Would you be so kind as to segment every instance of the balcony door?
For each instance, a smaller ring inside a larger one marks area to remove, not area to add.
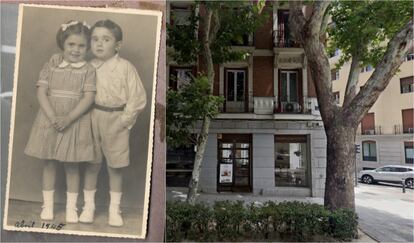
[[[252,151],[251,134],[222,134],[218,141],[218,147],[217,190],[218,192],[223,191],[246,192],[252,192],[252,185],[251,181],[252,175],[251,153]]]
[[[279,73],[279,112],[290,113],[297,113],[301,111],[302,107],[302,85],[301,74],[299,70],[281,70]]]
[[[247,71],[244,69],[226,69],[225,72],[225,112],[231,112],[235,113],[240,112],[246,112],[247,104]]]

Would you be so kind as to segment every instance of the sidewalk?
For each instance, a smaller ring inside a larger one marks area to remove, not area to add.
[[[305,197],[306,198],[300,197],[272,197],[268,196],[254,195],[250,193],[220,193],[197,193],[197,202],[203,202],[208,204],[212,204],[217,200],[223,201],[227,200],[234,201],[240,200],[245,202],[246,206],[252,203],[259,204],[259,205],[267,201],[279,202],[288,201],[296,201],[323,204],[323,198]],[[187,196],[187,188],[167,187],[166,201],[184,201]],[[377,242],[372,238],[361,230],[358,228],[358,239],[355,239],[351,242]]]

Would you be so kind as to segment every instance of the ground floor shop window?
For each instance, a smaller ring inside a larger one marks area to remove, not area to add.
[[[289,135],[275,135],[275,186],[309,187],[309,169],[310,165],[309,158],[307,136]]]
[[[177,148],[171,149],[173,148],[167,148],[166,178],[166,185],[169,187],[188,187],[192,174],[195,156],[195,149],[193,144],[189,143],[189,144],[181,146]]]

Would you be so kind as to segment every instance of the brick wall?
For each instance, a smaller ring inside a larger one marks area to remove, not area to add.
[[[253,96],[266,97],[273,97],[273,56],[255,56],[253,59]]]
[[[265,21],[262,26],[260,26],[256,32],[254,34],[254,44],[257,49],[272,49],[273,47],[273,20],[272,16],[273,16],[272,10],[272,6],[267,2],[265,9],[263,10],[263,14],[267,14],[267,18]]]

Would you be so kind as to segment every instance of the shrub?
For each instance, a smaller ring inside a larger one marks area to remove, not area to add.
[[[357,236],[358,232],[357,227],[358,221],[358,217],[353,211],[346,209],[339,209],[339,210],[332,212],[329,219],[330,223],[330,232],[333,237],[344,241],[348,241]]]
[[[242,201],[233,202],[229,201],[218,201],[212,207],[205,204],[190,205],[183,202],[167,202],[167,223],[166,236],[167,241],[180,241],[184,240],[195,241],[231,241],[242,240],[293,241],[336,240],[349,240],[355,237],[357,232],[357,215],[353,212],[349,210],[338,210],[332,212],[326,209],[322,205],[299,202],[283,202],[278,204],[273,202],[266,202],[261,205],[252,204],[245,206]]]
[[[166,211],[167,209],[166,228],[166,236],[169,241],[181,241],[185,239],[197,239],[207,241],[213,236],[210,231],[211,225],[213,221],[213,211],[208,205],[202,204],[191,205],[187,203],[183,202],[167,202]]]

